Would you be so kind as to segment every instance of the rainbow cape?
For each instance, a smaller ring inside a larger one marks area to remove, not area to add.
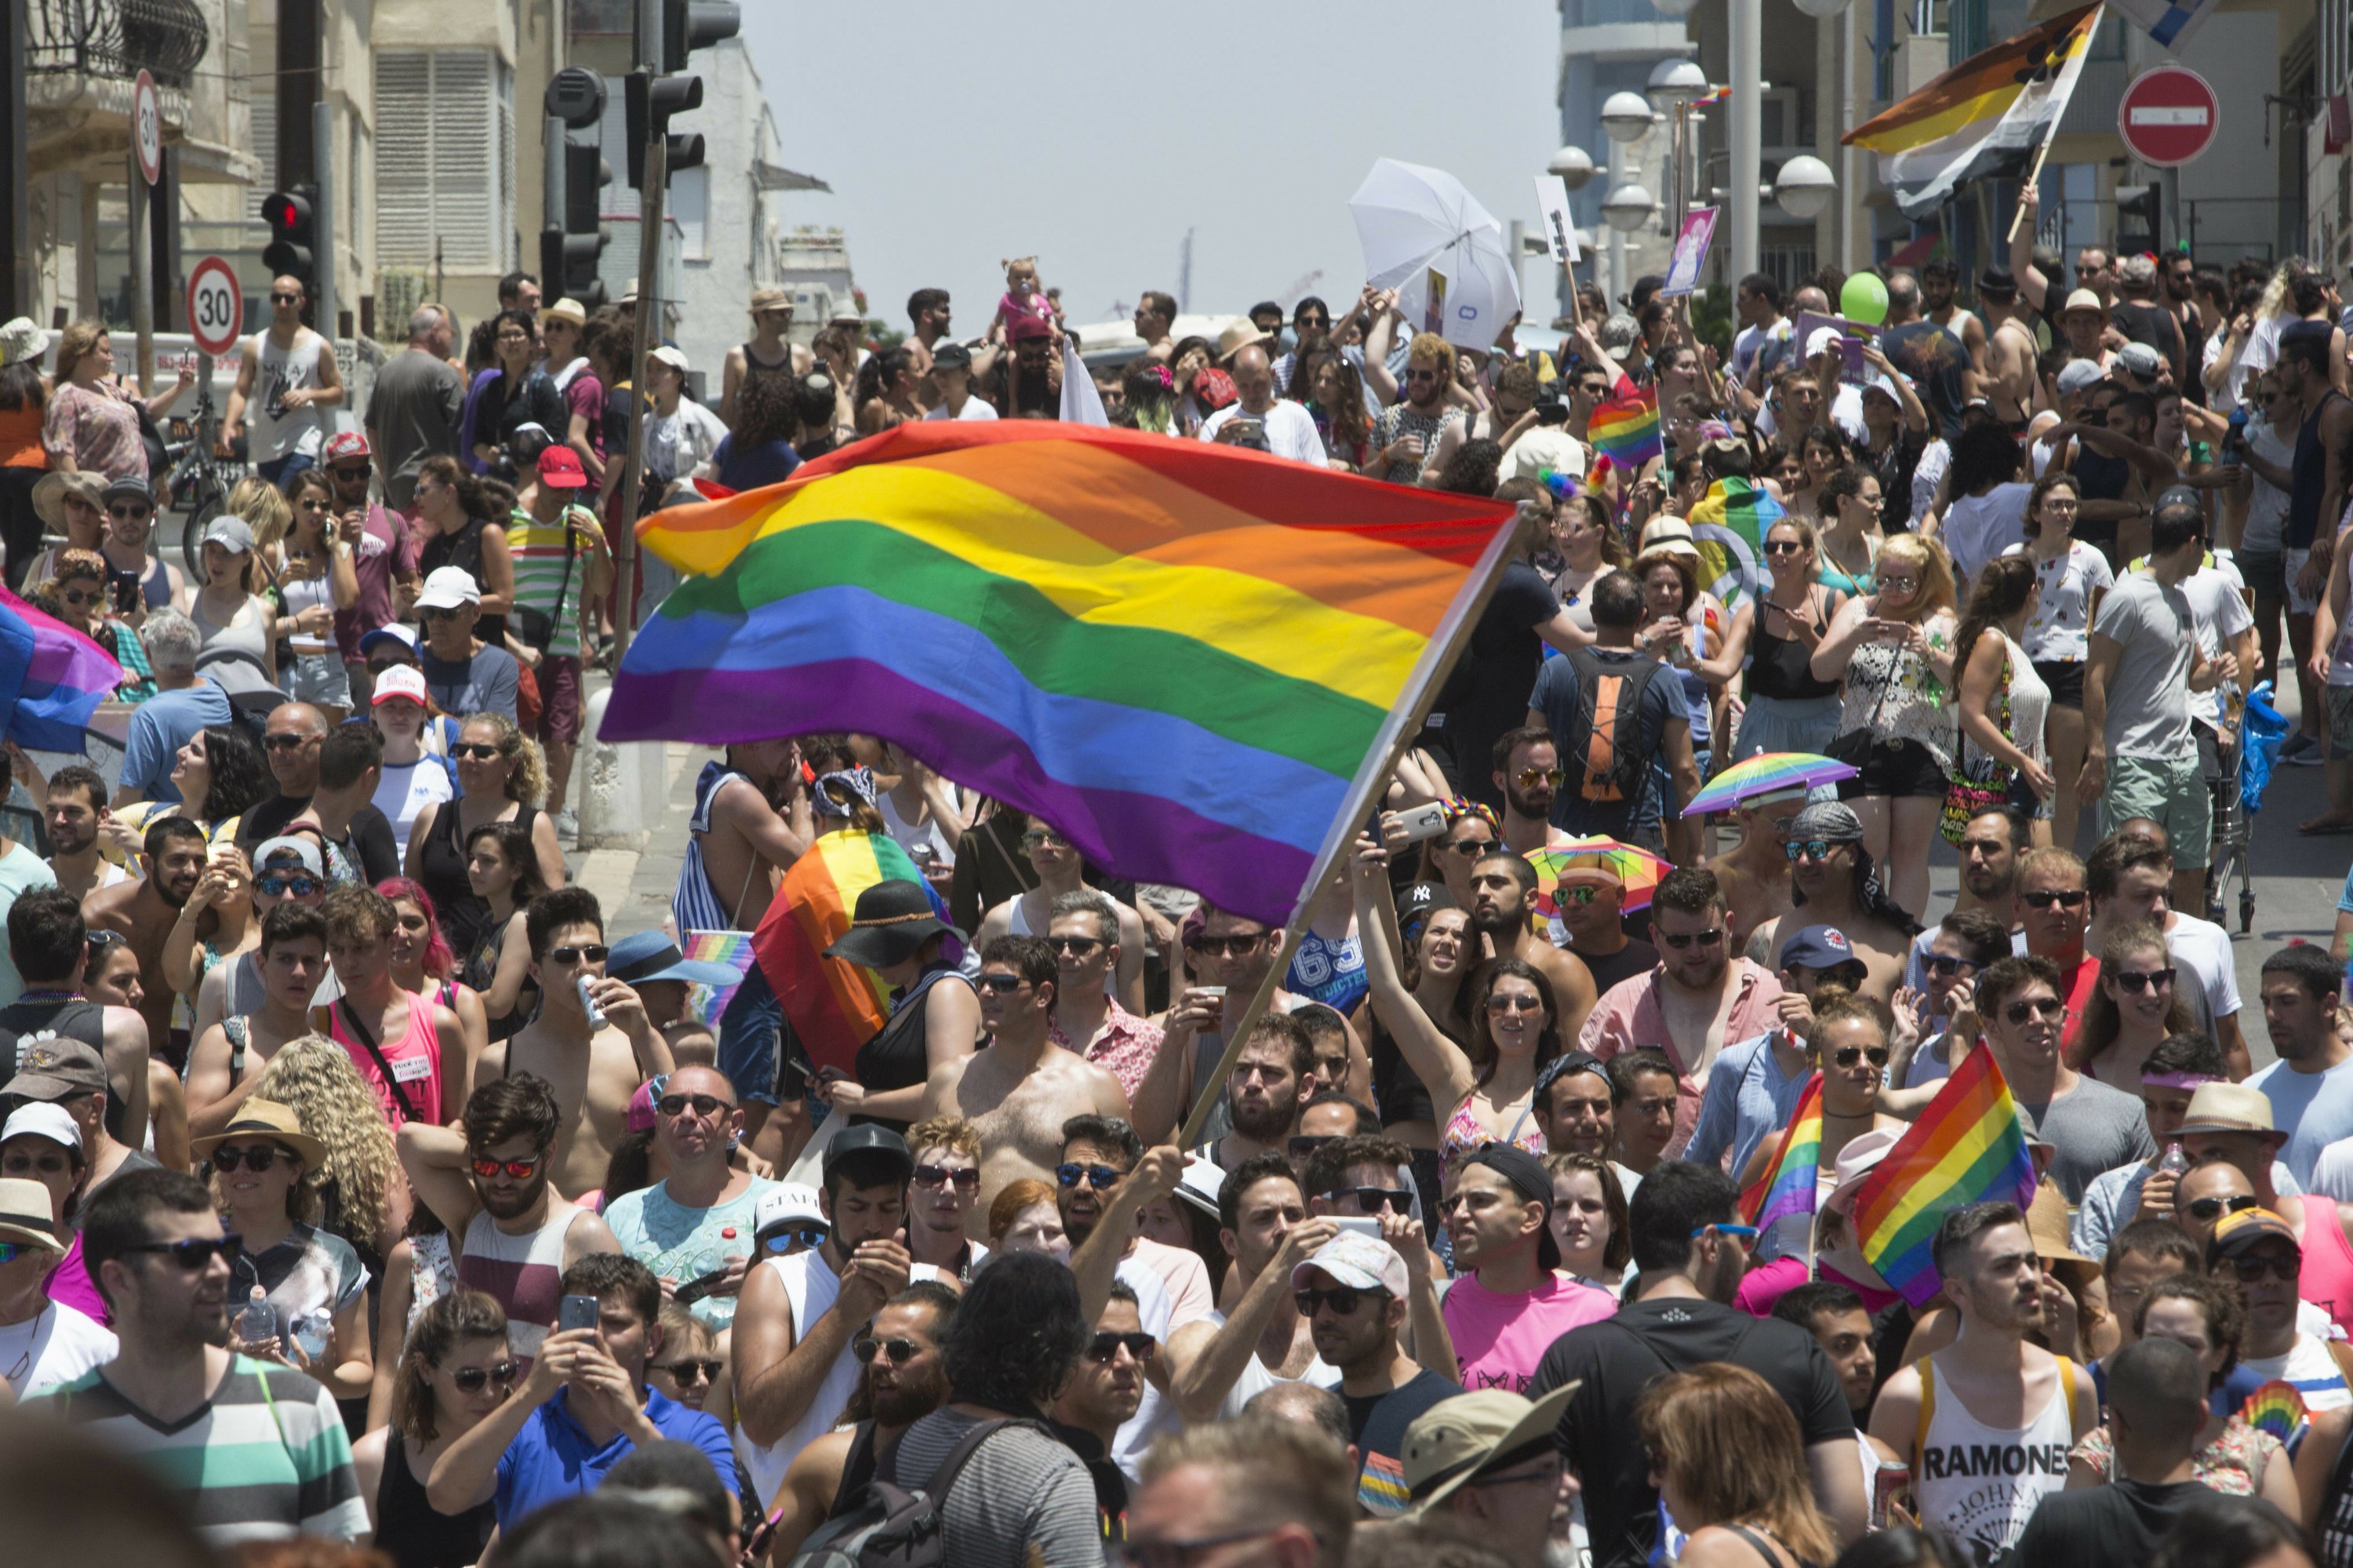
[[[1622,375],[1611,397],[1596,406],[1588,422],[1588,443],[1620,467],[1638,471],[1645,461],[1663,456],[1662,433],[1655,387],[1637,387]]]
[[[1702,500],[1692,506],[1688,521],[1704,564],[1703,584],[1728,607],[1736,605],[1742,597],[1762,591],[1762,542],[1771,525],[1787,515],[1786,509],[1762,486],[1734,475],[1714,482]]]
[[[94,712],[125,678],[117,661],[87,636],[47,616],[0,587],[0,713],[5,737],[27,748],[79,754],[86,747],[85,728]]]
[[[1357,829],[1340,817],[1354,783],[1384,767],[1389,746],[1506,550],[1516,514],[1511,504],[1382,483],[1224,446],[1110,428],[1008,420],[908,424],[807,464],[784,484],[649,514],[637,524],[644,546],[690,577],[670,593],[628,651],[601,732],[607,740],[678,738],[714,745],[831,729],[868,732],[896,742],[950,778],[1045,819],[1113,875],[1191,886],[1222,907],[1277,925],[1288,920],[1319,853]]]
[[[1873,1268],[1917,1309],[1935,1298],[1942,1283],[1933,1257],[1933,1241],[1942,1218],[1954,1208],[1986,1201],[2010,1201],[2023,1209],[2032,1198],[2036,1178],[2012,1097],[1989,1050],[1979,1048],[1969,1052],[1915,1121],[1870,1173],[1854,1195],[1852,1213],[1861,1251]]]
[[[824,949],[849,930],[858,895],[886,878],[901,878],[924,885],[940,919],[947,913],[903,850],[885,833],[868,833],[846,828],[821,835],[785,874],[774,899],[752,938],[752,950],[814,1066],[853,1071],[857,1049],[879,1030],[891,1013],[886,989],[873,970],[824,955]]]
[[[1812,1213],[1816,1210],[1822,1133],[1822,1075],[1818,1070],[1808,1082],[1788,1128],[1785,1129],[1772,1160],[1755,1183],[1741,1194],[1740,1204],[1745,1222],[1764,1231],[1786,1215]]]

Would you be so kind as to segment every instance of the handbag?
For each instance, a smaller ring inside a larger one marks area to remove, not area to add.
[[[1978,815],[2006,803],[2018,771],[2009,764],[1992,760],[1986,779],[1972,779],[1966,770],[1967,738],[1965,733],[1956,737],[1956,764],[1948,772],[1948,785],[1939,821],[1939,832],[1946,842],[1957,847],[1964,838],[1968,821]],[[2010,690],[2013,672],[2012,658],[2006,647],[2000,694],[1998,727],[2004,738],[2014,741]]]

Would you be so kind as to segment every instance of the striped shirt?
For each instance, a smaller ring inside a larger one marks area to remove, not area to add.
[[[36,1395],[67,1420],[147,1467],[166,1487],[179,1493],[198,1532],[214,1548],[306,1534],[355,1541],[370,1530],[343,1419],[328,1390],[301,1372],[251,1358],[235,1355],[211,1398],[190,1415],[166,1426],[124,1398],[95,1370]]]
[[[579,617],[589,546],[584,538],[573,537],[570,561],[565,556],[571,514],[581,509],[567,507],[564,516],[554,522],[541,522],[525,510],[515,508],[507,524],[507,539],[513,564],[515,605],[555,615],[559,595],[563,598],[562,612],[546,652],[554,656],[577,658],[581,652]]]

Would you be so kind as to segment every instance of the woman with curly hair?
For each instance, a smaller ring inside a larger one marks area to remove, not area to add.
[[[1363,382],[1353,366],[1335,348],[1322,347],[1303,353],[1293,384],[1310,392],[1305,401],[1333,466],[1361,472],[1373,455],[1371,417],[1366,407]]]
[[[456,800],[422,807],[412,828],[404,874],[423,885],[438,911],[441,929],[453,952],[472,953],[491,916],[489,905],[473,893],[467,873],[467,842],[474,830],[491,821],[514,821],[530,836],[545,885],[552,890],[565,886],[564,862],[552,821],[541,808],[548,785],[541,749],[505,715],[482,712],[465,718],[453,748],[461,793]]]
[[[403,1339],[381,1413],[371,1410],[370,1430],[353,1446],[353,1466],[378,1548],[391,1556],[397,1568],[466,1568],[480,1560],[497,1525],[494,1499],[451,1516],[431,1507],[425,1488],[439,1456],[512,1395],[519,1370],[508,1346],[506,1315],[496,1299],[480,1291],[460,1290],[431,1303]]]
[[[343,1238],[375,1274],[405,1231],[411,1200],[379,1101],[341,1044],[314,1033],[287,1043],[269,1057],[256,1081],[252,1096],[290,1107],[325,1149],[313,1172],[319,1206],[313,1222],[322,1230]]]

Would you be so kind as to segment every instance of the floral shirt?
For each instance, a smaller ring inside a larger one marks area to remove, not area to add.
[[[2041,591],[2039,606],[2025,626],[2022,643],[2031,660],[2039,662],[2081,662],[2087,658],[2091,608],[2094,596],[2113,587],[2114,576],[2106,558],[2093,546],[2071,539],[2066,555],[2034,562]],[[2003,554],[2024,554],[2030,546],[2016,545]]]
[[[147,453],[142,438],[137,408],[125,395],[104,384],[91,389],[69,381],[51,393],[44,427],[44,439],[50,449],[69,455],[76,470],[103,474],[108,480],[132,478],[144,481],[149,477]]]
[[[2277,1437],[2251,1426],[2242,1415],[2231,1415],[2223,1433],[2192,1457],[2193,1479],[2217,1493],[2232,1496],[2256,1496],[2271,1456],[2284,1451]],[[2103,1423],[2073,1447],[2069,1457],[2081,1461],[2105,1479],[2115,1479],[2115,1458],[2110,1427]]]

